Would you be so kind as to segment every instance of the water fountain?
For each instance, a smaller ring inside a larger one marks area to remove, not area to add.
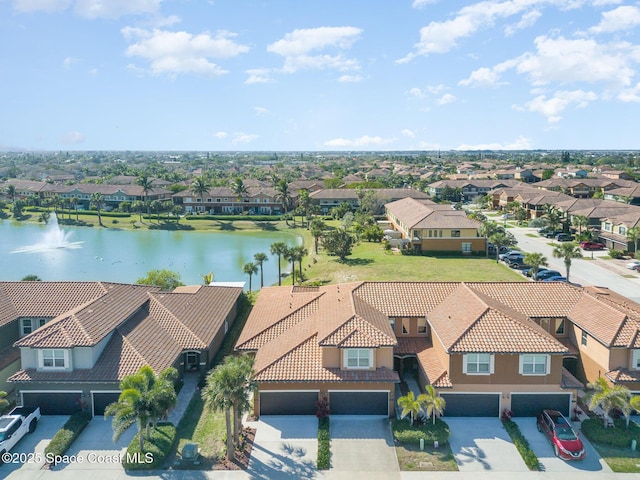
[[[46,231],[41,242],[36,244],[21,247],[11,252],[12,253],[38,253],[61,249],[77,249],[82,248],[82,241],[76,242],[69,241],[71,234],[66,232],[59,226],[57,217],[55,212],[50,215]]]

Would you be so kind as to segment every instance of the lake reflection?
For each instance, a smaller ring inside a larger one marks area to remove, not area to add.
[[[73,280],[82,281],[97,280],[132,283],[152,269],[168,269],[180,273],[184,284],[202,284],[201,275],[213,271],[216,281],[248,281],[248,276],[242,272],[242,266],[252,260],[255,253],[264,252],[270,257],[264,264],[265,286],[277,283],[277,258],[269,254],[270,245],[277,241],[283,241],[289,245],[301,244],[301,240],[297,236],[280,232],[223,232],[140,230],[135,231],[85,227],[62,227],[70,240],[83,243],[80,249],[55,249],[32,253],[10,253],[26,245],[36,244],[42,240],[47,230],[46,226],[2,220],[0,224],[0,280],[18,280],[31,273],[47,281],[60,280]],[[253,277],[253,288],[258,289],[260,285],[260,274]],[[283,271],[289,269],[283,261]]]

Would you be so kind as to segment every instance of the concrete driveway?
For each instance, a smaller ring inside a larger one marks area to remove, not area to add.
[[[268,480],[275,479],[311,479],[319,476],[316,469],[317,449],[318,419],[314,416],[261,416],[258,422],[248,422],[247,425],[257,429],[247,473],[251,478]]]
[[[400,472],[390,424],[388,417],[374,416],[331,416],[330,422],[331,442],[331,470],[343,472],[370,472],[369,479],[382,474],[387,476],[379,478],[392,478],[393,472]]]
[[[481,471],[502,472],[525,472],[529,471],[516,448],[513,444],[509,435],[503,427],[499,418],[471,417],[446,417],[445,421],[449,424],[451,434],[450,439],[450,445],[460,472],[477,472]]]
[[[512,420],[516,423],[527,440],[540,462],[542,471],[549,472],[610,472],[612,471],[585,437],[582,434],[580,437],[585,447],[586,453],[585,459],[578,461],[566,461],[555,456],[551,444],[543,433],[538,431],[536,425],[536,419],[532,417],[514,417]]]
[[[101,415],[93,418],[74,442],[66,453],[70,460],[68,463],[59,463],[51,469],[55,471],[76,472],[80,476],[82,471],[88,471],[92,470],[124,472],[120,461],[131,441],[138,431],[134,425],[124,433],[115,444],[112,439],[113,433],[111,419],[106,420]]]
[[[40,470],[45,463],[44,458],[44,450],[54,436],[62,427],[68,419],[68,416],[42,416],[34,433],[28,434],[14,447],[11,453],[18,454],[26,454],[21,457],[17,458],[18,462],[5,464],[0,467],[0,478],[5,478],[10,474],[19,470],[20,474],[24,474],[25,478],[36,474],[35,471]],[[23,462],[24,458],[28,461]]]

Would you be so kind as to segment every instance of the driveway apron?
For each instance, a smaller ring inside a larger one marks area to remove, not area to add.
[[[384,478],[393,478],[393,472],[399,472],[399,468],[390,425],[388,418],[379,416],[339,416],[330,417],[331,451],[331,471],[366,472],[372,474],[367,478],[372,478],[383,473],[388,475]]]
[[[257,429],[247,473],[251,478],[266,479],[309,479],[319,477],[316,469],[317,449],[318,419],[314,416],[261,416],[258,422],[247,422],[248,426]]]
[[[499,418],[473,417],[448,417],[444,419],[449,425],[451,434],[450,439],[450,445],[460,472],[482,471],[507,472],[525,472],[529,471]]]
[[[521,432],[528,441],[530,446],[540,461],[542,471],[551,472],[610,472],[612,471],[585,437],[581,433],[580,438],[585,446],[586,456],[582,461],[566,461],[555,456],[553,449],[549,441],[545,435],[537,430],[535,417],[517,417],[512,419],[518,426]],[[579,432],[579,426],[574,423],[574,429]]]

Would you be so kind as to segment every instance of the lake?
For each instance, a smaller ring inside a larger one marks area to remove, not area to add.
[[[242,272],[243,265],[253,260],[254,253],[263,252],[270,257],[264,264],[264,285],[275,285],[278,280],[277,257],[269,255],[270,245],[275,242],[282,241],[291,246],[301,244],[301,239],[296,235],[279,232],[239,232],[197,231],[121,230],[102,228],[61,226],[69,242],[82,242],[76,249],[61,248],[25,253],[10,253],[23,247],[41,243],[49,233],[46,225],[0,220],[0,280],[19,280],[30,273],[46,281],[63,280],[88,281],[97,280],[128,283],[133,283],[152,269],[168,269],[179,273],[184,284],[202,284],[201,275],[213,272],[217,281],[246,281],[248,290],[248,276]],[[260,273],[252,279],[254,291],[260,288]],[[290,270],[290,266],[283,261],[282,272]]]

